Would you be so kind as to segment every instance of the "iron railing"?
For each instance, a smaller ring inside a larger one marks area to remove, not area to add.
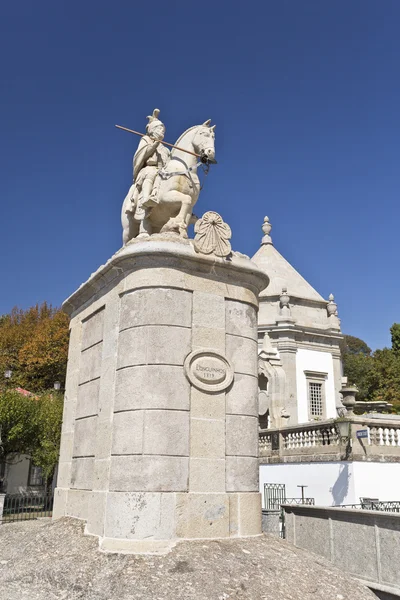
[[[50,492],[37,494],[33,493],[25,494],[6,494],[4,500],[3,513],[0,519],[3,523],[27,520],[33,520],[39,518],[52,516],[53,502],[53,493],[51,490]]]
[[[280,512],[279,522],[280,520],[280,537],[284,539],[286,534],[285,527],[285,514],[282,505],[286,504],[299,505],[315,505],[315,499],[302,497],[300,498],[286,498],[286,485],[284,484],[264,483],[263,510],[265,511],[275,513]]]
[[[315,504],[315,499],[310,497],[308,497],[303,498],[286,498],[283,504],[302,505],[310,505],[314,506]]]
[[[356,504],[337,505],[337,508],[353,509],[366,510],[372,510],[388,512],[400,512],[400,501],[385,501],[373,500],[369,500]]]
[[[264,510],[276,511],[281,509],[282,504],[315,505],[315,498],[286,498],[286,488],[285,484],[278,484],[266,483],[264,486]]]
[[[280,506],[285,503],[286,493],[286,488],[285,484],[266,483],[264,486],[264,510],[280,510]]]

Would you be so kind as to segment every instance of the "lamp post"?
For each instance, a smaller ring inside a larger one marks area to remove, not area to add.
[[[347,443],[350,438],[350,421],[346,419],[338,419],[335,423],[335,427],[338,435],[340,439],[341,443]]]

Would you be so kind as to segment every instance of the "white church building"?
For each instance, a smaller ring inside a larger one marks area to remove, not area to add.
[[[265,484],[285,486],[287,499],[301,496],[300,486],[305,486],[305,492],[317,505],[325,506],[361,503],[359,498],[378,498],[385,501],[400,501],[400,420],[394,415],[373,414],[353,415],[355,400],[350,388],[344,388],[339,344],[342,338],[336,303],[332,294],[327,301],[304,279],[273,245],[269,219],[265,217],[261,245],[251,260],[270,277],[270,285],[261,293],[258,320],[259,352],[259,404],[260,492],[264,494]],[[348,433],[343,437],[338,428],[338,417],[345,412],[347,407]]]
[[[342,385],[342,370],[339,343],[342,338],[336,305],[332,295],[326,300],[295,270],[274,246],[270,235],[271,225],[266,217],[263,226],[264,235],[260,248],[252,258],[253,262],[270,276],[270,285],[260,294],[259,323],[259,348],[260,422],[275,427],[279,427],[337,417],[337,407],[341,406],[340,393]]]

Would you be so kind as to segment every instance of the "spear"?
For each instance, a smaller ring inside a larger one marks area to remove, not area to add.
[[[167,146],[183,151],[199,158],[202,159],[202,156],[198,154],[171,144],[164,141],[160,142]],[[127,128],[122,126],[116,125],[115,126],[115,127],[120,129],[137,135],[142,137],[148,134],[144,134]],[[148,137],[154,141],[159,141],[154,138]]]

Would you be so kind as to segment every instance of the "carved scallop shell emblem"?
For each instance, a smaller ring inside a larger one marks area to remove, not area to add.
[[[195,230],[194,246],[196,251],[200,253],[207,254],[213,253],[217,256],[224,257],[228,256],[231,252],[231,245],[229,241],[232,235],[229,225],[225,223],[220,215],[213,211],[208,211],[196,222],[194,230]]]

